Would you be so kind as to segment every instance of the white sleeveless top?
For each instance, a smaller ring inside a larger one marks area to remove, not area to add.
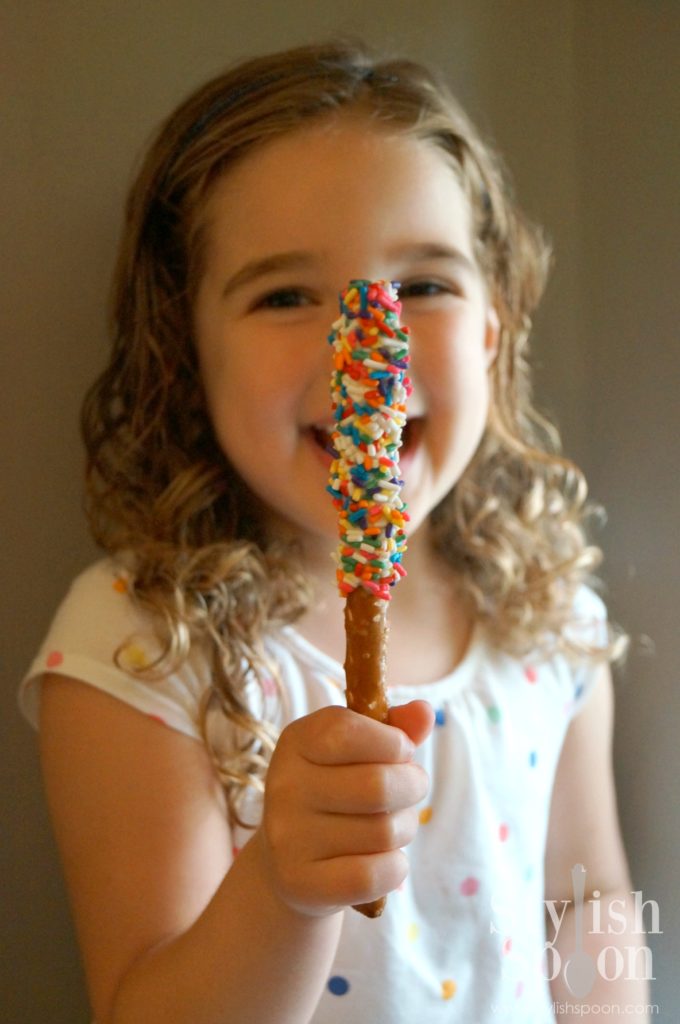
[[[586,699],[597,673],[593,661],[576,663],[560,655],[547,660],[518,660],[493,648],[478,627],[463,661],[445,678],[431,684],[390,688],[390,702],[397,705],[419,697],[432,703],[436,716],[436,729],[416,754],[431,778],[431,789],[421,808],[419,833],[406,850],[411,871],[401,890],[389,895],[383,917],[371,921],[348,909],[334,965],[312,1023],[431,1024],[553,1024],[552,998],[545,974],[544,853],[553,780],[567,727]],[[100,560],[76,579],[58,612],[19,692],[21,711],[38,728],[41,678],[45,670],[82,680],[202,743],[199,712],[210,688],[208,660],[198,645],[180,670],[158,682],[144,682],[127,670],[150,664],[159,648],[148,619],[131,601],[125,572],[111,560]],[[345,704],[343,667],[288,627],[266,640],[267,653],[277,665],[284,699],[273,684],[251,690],[258,712],[281,728],[294,719],[325,706]],[[574,610],[582,640],[601,644],[606,613],[600,599],[585,586],[579,591]],[[228,725],[221,716],[211,716],[208,724],[214,743],[234,743]],[[237,851],[252,833],[235,827],[232,840]],[[244,813],[255,822],[260,810],[254,795]]]

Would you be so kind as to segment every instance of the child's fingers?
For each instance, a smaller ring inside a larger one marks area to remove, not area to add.
[[[308,913],[328,912],[348,904],[368,902],[396,888],[407,874],[407,863],[401,849],[413,840],[418,828],[417,807],[427,794],[430,782],[424,769],[413,760],[415,747],[406,730],[420,740],[430,730],[432,713],[422,701],[395,711],[395,722],[404,728],[377,722],[341,707],[328,707],[294,722],[284,730],[274,752],[267,779],[263,820],[259,833],[276,890],[286,902]]]
[[[290,863],[281,880],[284,897],[289,904],[308,914],[329,913],[354,905],[371,902],[398,888],[407,876],[409,868],[408,860],[401,849],[387,852],[367,855],[343,855],[309,863],[301,870],[301,865]]]
[[[409,862],[402,850],[395,850],[390,852],[365,856],[336,857],[319,865],[326,877],[326,884],[333,886],[333,891],[340,896],[339,902],[346,906],[371,902],[398,888],[407,877],[409,870]]]
[[[429,778],[424,769],[415,762],[394,764],[372,764],[329,766],[310,766],[307,788],[307,803],[311,810],[342,815],[371,815],[402,810],[417,804],[425,798],[429,789]]]
[[[435,719],[433,709],[428,702],[421,700],[415,700],[405,705],[390,707],[388,721],[390,725],[402,730],[417,747],[429,736],[433,728]]]
[[[419,828],[418,811],[412,807],[396,813],[354,816],[319,815],[315,817],[314,829],[291,840],[290,826],[285,835],[281,829],[277,834],[268,834],[271,849],[281,854],[281,864],[288,860],[300,864],[311,864],[333,860],[340,857],[367,856],[392,852],[407,846],[414,838]]]
[[[415,748],[405,731],[391,727],[345,708],[337,707],[327,707],[293,723],[283,732],[279,745],[283,742],[295,742],[299,754],[314,765],[328,765],[383,763],[388,764],[408,761],[412,758]]]
[[[353,855],[368,855],[385,853],[405,847],[414,839],[419,827],[418,811],[411,807],[395,813],[353,816],[349,815],[338,816],[328,815],[320,816],[317,820],[317,833],[314,840],[318,849],[312,853],[312,860],[324,860]]]

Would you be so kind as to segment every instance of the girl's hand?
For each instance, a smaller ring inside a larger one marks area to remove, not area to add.
[[[412,841],[418,828],[417,804],[425,797],[429,784],[426,772],[411,759],[416,747],[429,735],[433,724],[432,710],[424,701],[416,701],[390,710],[389,724],[383,724],[340,707],[328,707],[296,721],[283,730],[268,770],[263,818],[257,837],[263,850],[266,868],[277,896],[295,911],[314,916],[328,915],[353,904],[369,902],[397,888],[408,873],[408,862],[400,848]]]

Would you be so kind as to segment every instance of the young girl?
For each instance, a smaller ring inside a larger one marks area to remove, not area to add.
[[[607,663],[618,651],[601,602],[583,583],[599,556],[583,537],[585,484],[577,468],[558,455],[555,431],[532,409],[526,355],[530,318],[544,285],[547,246],[515,209],[494,158],[440,82],[414,62],[376,59],[358,47],[328,44],[251,60],[204,86],[163,125],[131,191],[116,277],[112,360],[86,399],[83,418],[91,527],[108,556],[76,579],[21,690],[24,709],[39,724],[45,781],[98,1024],[370,1022],[545,1022],[571,1019],[568,958],[580,942],[592,958],[605,945],[635,943],[630,935],[604,935],[573,926],[572,868],[581,863],[600,910],[631,887],[618,826],[610,760],[612,702]],[[342,287],[358,278],[398,280],[404,320],[410,327],[413,389],[401,460],[410,517],[407,575],[390,601],[390,723],[379,724],[343,708],[343,611],[330,555],[336,539],[336,514],[327,493],[331,355],[326,339]],[[642,1002],[636,982],[606,981],[600,967],[578,993],[588,1005]],[[350,908],[389,893],[384,916],[370,921]]]

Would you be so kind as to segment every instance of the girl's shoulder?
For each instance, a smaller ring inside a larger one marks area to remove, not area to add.
[[[576,632],[576,636],[587,643],[591,643],[596,646],[601,646],[606,643],[608,636],[606,629],[608,616],[607,609],[603,600],[590,585],[581,584],[576,591],[571,609],[571,620],[568,629]]]
[[[599,678],[602,666],[611,660],[612,634],[606,606],[603,600],[591,586],[582,583],[576,590],[558,642],[554,643],[554,637],[548,636],[544,650],[540,646],[532,657],[536,672],[554,680],[568,698],[565,704],[567,718],[571,719],[583,709]],[[530,668],[527,674],[532,677]]]
[[[52,628],[56,625],[67,627],[77,621],[82,627],[81,632],[84,641],[90,639],[110,622],[114,628],[124,624],[142,628],[145,624],[143,614],[131,599],[132,587],[132,578],[124,556],[102,558],[86,567],[71,581],[53,617]]]
[[[40,651],[45,655],[45,669],[62,671],[63,659],[70,648],[75,645],[83,656],[100,657],[105,650],[110,653],[119,652],[121,662],[134,669],[143,668],[142,643],[148,645],[154,631],[151,617],[134,601],[132,579],[123,556],[103,558],[87,567],[74,578],[57,608]],[[138,650],[125,643],[128,638],[139,640]],[[61,641],[62,645],[55,645],[56,641]]]
[[[129,704],[194,738],[200,738],[200,707],[210,678],[198,649],[175,671],[153,671],[163,650],[152,616],[134,601],[131,576],[123,556],[119,558],[104,558],[90,565],[74,579],[58,607],[39,649],[20,685],[19,708],[32,725],[38,728],[41,689],[46,674],[55,674],[85,682]]]

